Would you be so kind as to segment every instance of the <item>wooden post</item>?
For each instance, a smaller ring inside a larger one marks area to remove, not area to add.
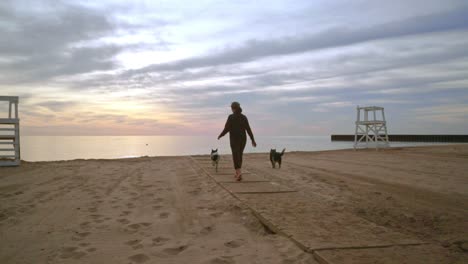
[[[17,120],[19,116],[18,113],[18,98],[17,101],[15,103],[15,117]]]
[[[358,129],[359,125],[358,124],[360,120],[360,110],[358,105],[357,108],[357,115],[356,119],[357,121],[355,123],[355,131],[354,144],[354,148],[356,151],[356,147],[358,142]]]

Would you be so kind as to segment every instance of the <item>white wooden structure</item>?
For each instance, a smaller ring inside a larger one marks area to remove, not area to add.
[[[19,100],[17,96],[0,96],[0,105],[8,104],[8,116],[6,117],[0,114],[0,166],[16,166],[20,164],[20,130],[19,125],[18,106]]]
[[[354,149],[360,147],[364,147],[368,148],[370,145],[375,147],[376,149],[380,147],[389,147],[389,143],[386,123],[384,111],[384,107],[373,106],[361,107],[357,106],[357,116],[355,132]]]

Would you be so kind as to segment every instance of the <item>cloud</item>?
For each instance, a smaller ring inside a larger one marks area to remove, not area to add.
[[[163,71],[178,71],[190,68],[197,68],[229,64],[246,62],[266,57],[286,55],[307,52],[315,50],[345,46],[371,41],[414,35],[457,30],[464,30],[468,29],[468,16],[465,15],[468,11],[468,6],[463,6],[443,13],[424,15],[413,17],[400,21],[392,22],[361,29],[354,29],[343,27],[336,27],[317,33],[306,36],[298,36],[286,37],[279,39],[257,40],[250,40],[242,46],[232,49],[228,49],[220,53],[198,57],[185,59],[173,62],[153,65],[137,70],[131,70],[128,74],[133,74]]]
[[[77,102],[71,101],[43,101],[35,105],[37,106],[45,108],[53,112],[61,112],[67,109],[69,109],[77,106],[78,104]]]
[[[375,52],[372,46],[362,48],[369,51],[364,53],[344,50],[337,54],[325,58],[305,57],[292,59],[287,64],[278,66],[277,70],[263,70],[263,64],[276,64],[275,59],[267,62],[257,62],[260,66],[254,70],[240,64],[235,67],[227,66],[218,66],[214,68],[202,69],[195,74],[187,70],[167,74],[161,73],[156,73],[149,75],[138,75],[124,80],[118,76],[113,79],[122,86],[129,88],[134,83],[142,84],[150,89],[158,90],[162,87],[165,96],[192,94],[197,97],[217,97],[228,96],[238,93],[280,96],[284,98],[286,93],[293,98],[298,90],[313,92],[312,96],[346,90],[351,90],[377,94],[400,90],[410,93],[417,93],[420,87],[430,87],[438,88],[433,83],[448,82],[464,78],[468,65],[463,64],[463,58],[467,57],[468,53],[465,47],[468,42],[456,42],[457,34],[449,35],[433,35],[424,41],[415,37],[405,40],[408,44],[402,45],[400,40],[394,40],[390,42],[378,43],[382,50]],[[404,49],[408,46],[413,46],[415,51],[408,52]],[[295,68],[287,68],[291,63],[295,63]],[[451,69],[458,65],[459,69]],[[451,89],[449,85],[443,89]]]
[[[11,63],[0,65],[0,69],[5,73],[0,79],[0,83],[5,84],[14,84],[32,82],[40,82],[49,81],[51,78],[69,75],[74,75],[88,73],[95,71],[100,71],[113,70],[117,65],[111,58],[122,49],[115,46],[103,46],[105,47],[87,48],[72,48],[53,53],[33,55],[23,60],[19,60]]]
[[[464,104],[455,104],[453,105],[438,105],[427,107],[416,108],[413,112],[418,119],[430,122],[453,124],[465,126],[465,129],[468,128],[467,124],[468,122],[468,105]]]
[[[231,96],[242,93],[265,95],[282,95],[286,92],[292,97],[297,90],[305,90],[320,94],[334,90],[358,89],[370,93],[389,93],[400,90],[411,93],[421,86],[426,86],[439,82],[448,82],[462,78],[468,66],[463,60],[468,54],[466,49],[467,41],[459,37],[459,33],[440,33],[427,35],[423,38],[414,36],[401,39],[394,39],[336,51],[326,56],[314,53],[302,56],[297,55],[279,59],[264,59],[249,63],[211,67],[199,69],[188,69],[180,71],[130,75],[105,75],[85,80],[78,80],[72,85],[78,89],[88,88],[101,89],[105,92],[139,88],[159,96],[160,100],[174,105],[188,94],[202,99],[217,98]]]
[[[57,76],[85,73],[101,70],[109,70],[116,67],[113,58],[122,48],[115,45],[85,46],[86,42],[95,40],[111,34],[115,30],[115,26],[105,14],[92,9],[77,5],[68,4],[64,2],[33,2],[29,8],[26,1],[1,1],[0,6],[0,12],[2,16],[0,23],[0,68],[3,72],[0,83],[7,84],[36,81],[44,81]]]
[[[284,132],[273,125],[280,119],[283,127],[296,134],[318,131],[322,133],[346,131],[354,118],[354,107],[358,104],[380,104],[388,108],[389,116],[410,122],[407,113],[423,116],[423,112],[414,110],[440,105],[466,105],[467,92],[468,19],[465,15],[468,7],[457,2],[420,1],[383,5],[371,1],[318,3],[305,1],[292,6],[287,1],[264,6],[266,2],[207,5],[208,8],[196,6],[181,10],[179,5],[187,5],[183,1],[164,5],[147,3],[84,2],[73,4],[67,1],[19,1],[0,1],[0,89],[2,94],[28,95],[27,101],[21,98],[21,116],[25,126],[44,134],[56,132],[41,126],[47,124],[68,135],[76,132],[82,123],[87,130],[83,133],[112,133],[112,125],[120,133],[148,134],[152,133],[213,133],[224,121],[231,101],[240,101],[249,117],[259,130],[274,134]],[[459,120],[460,112],[443,112]],[[460,127],[451,122],[451,127],[459,132]],[[431,122],[426,119],[413,117],[423,122]],[[318,127],[304,126],[313,123]],[[419,126],[409,127],[415,131]],[[402,121],[398,126],[404,128]]]
[[[62,48],[66,47],[71,43],[86,41],[100,36],[113,30],[113,25],[104,15],[93,10],[76,5],[71,5],[61,2],[57,2],[43,5],[39,10],[29,9],[21,5],[17,5],[13,0],[0,3],[0,9],[7,23],[2,26],[2,30],[5,38],[0,43],[0,54],[5,55],[32,55],[43,52],[48,52],[53,48]],[[10,44],[15,42],[15,46]]]

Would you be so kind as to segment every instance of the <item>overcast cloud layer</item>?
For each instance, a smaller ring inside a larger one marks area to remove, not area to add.
[[[379,105],[385,107],[390,133],[429,133],[468,134],[468,15],[467,1],[412,0],[407,1],[146,1],[129,4],[121,1],[0,1],[0,95],[20,95],[23,133],[30,135],[128,135],[141,134],[164,135],[216,135],[222,129],[231,101],[240,101],[257,135],[327,135],[333,133],[353,133],[356,105]]]

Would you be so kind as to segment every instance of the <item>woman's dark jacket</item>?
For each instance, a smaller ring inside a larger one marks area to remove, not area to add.
[[[230,140],[232,141],[236,141],[242,139],[246,139],[246,132],[247,132],[251,140],[254,141],[254,137],[248,121],[247,117],[241,113],[234,113],[230,115],[229,116],[226,122],[224,130],[221,133],[219,137],[223,137],[226,133],[230,132]]]

